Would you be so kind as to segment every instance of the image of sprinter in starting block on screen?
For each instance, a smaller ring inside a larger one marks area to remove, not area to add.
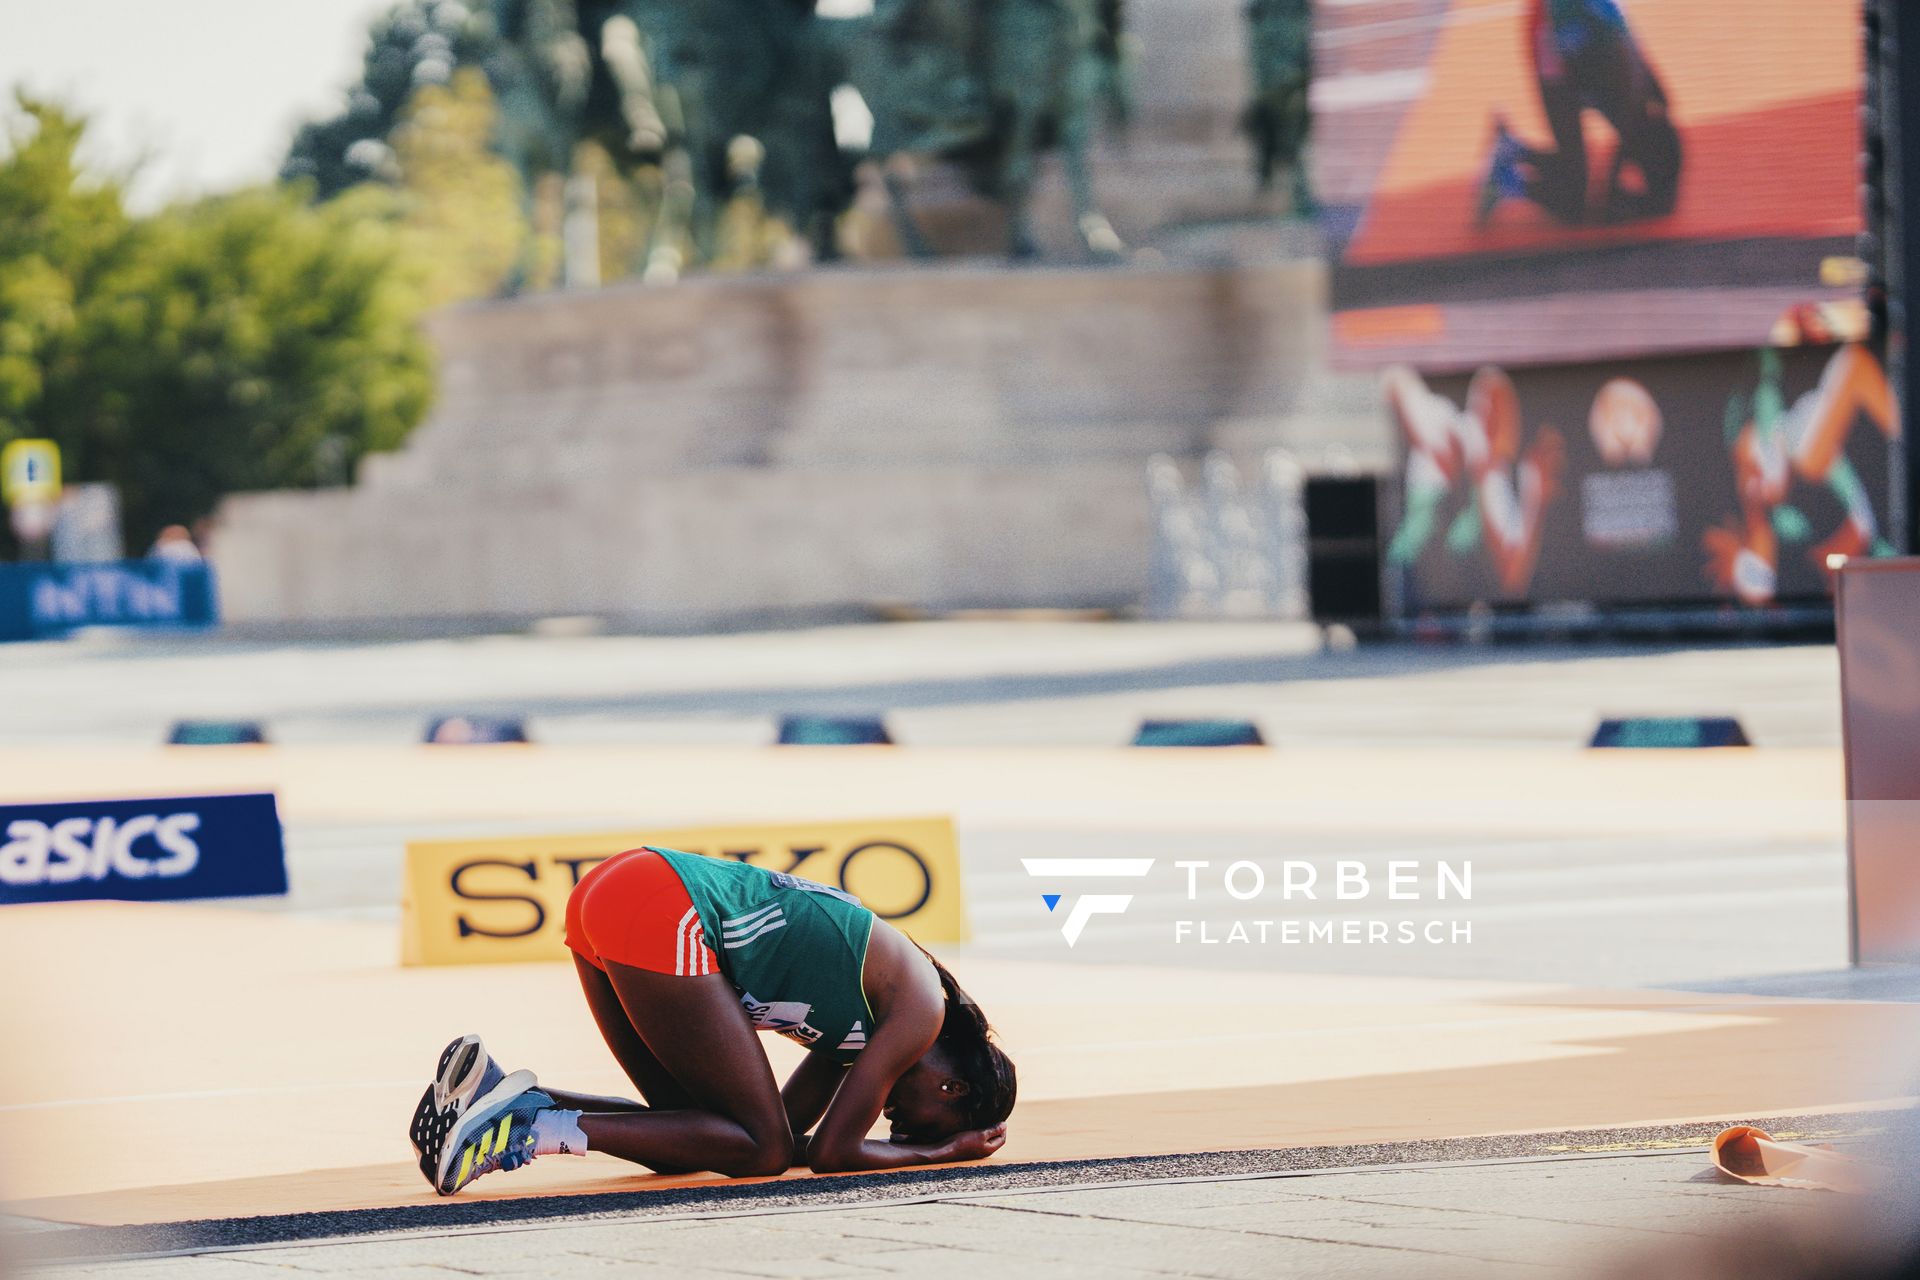
[[[1500,203],[1510,198],[1527,199],[1564,224],[1608,224],[1665,216],[1675,208],[1682,165],[1681,139],[1670,117],[1667,93],[1615,0],[1533,0],[1528,18],[1527,40],[1541,105],[1553,137],[1552,145],[1530,145],[1514,135],[1501,115],[1494,116],[1494,143],[1477,211],[1483,226]],[[1599,201],[1591,201],[1584,113],[1595,112],[1616,132],[1617,144]]]
[[[820,1172],[886,1169],[985,1158],[1001,1147],[1016,1096],[1015,1066],[995,1042],[985,1015],[941,964],[848,892],[738,861],[643,847],[617,855],[585,874],[567,900],[566,935],[591,1015],[643,1102],[586,1095],[541,1085],[531,1071],[502,1072],[473,1035],[448,1044],[409,1131],[423,1174],[441,1195],[451,1195],[485,1173],[518,1168],[538,1156],[599,1151],[664,1172],[712,1171],[734,1177],[775,1176],[800,1163]],[[752,1036],[772,1031],[802,1044],[809,1052],[782,1088]],[[867,1140],[882,1115],[890,1122],[889,1141]]]

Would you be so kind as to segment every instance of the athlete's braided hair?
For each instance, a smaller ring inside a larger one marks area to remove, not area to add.
[[[945,1018],[936,1042],[948,1053],[970,1090],[961,1103],[968,1129],[985,1129],[1005,1121],[1016,1103],[1017,1082],[1014,1064],[994,1040],[992,1030],[983,1012],[938,960],[922,948],[938,974],[945,998]]]

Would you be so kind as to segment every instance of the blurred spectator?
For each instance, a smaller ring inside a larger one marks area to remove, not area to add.
[[[202,553],[186,527],[177,524],[164,527],[158,535],[148,554],[150,558],[183,563],[200,563],[203,559]]]

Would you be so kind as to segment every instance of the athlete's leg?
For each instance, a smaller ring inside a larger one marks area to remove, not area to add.
[[[696,1105],[691,1095],[681,1087],[653,1054],[630,1021],[608,976],[577,954],[573,957],[586,1001],[607,1046],[644,1099],[646,1106],[629,1103],[623,1106],[603,1105],[617,1100],[568,1094],[584,1101],[567,1101],[559,1091],[550,1090],[561,1105],[588,1111],[628,1110],[682,1110]]]
[[[1833,354],[1812,394],[1814,401],[1804,434],[1792,443],[1794,468],[1810,480],[1823,479],[1832,469],[1859,414],[1865,413],[1889,440],[1899,433],[1890,386],[1876,358],[1864,347],[1851,343]]]
[[[1726,520],[1706,530],[1703,543],[1708,555],[1707,576],[1715,586],[1731,592],[1744,603],[1759,605],[1771,602],[1776,593],[1778,545],[1768,512],[1743,501],[1743,518]]]
[[[731,1176],[772,1176],[790,1167],[794,1139],[771,1067],[758,1044],[753,1027],[729,981],[720,973],[694,976],[656,973],[608,961],[606,975],[633,1030],[670,1077],[696,1104],[692,1109],[582,1114],[579,1122],[593,1149],[652,1166],[708,1169]]]
[[[1415,563],[1431,538],[1436,526],[1440,506],[1448,491],[1444,484],[1418,484],[1409,476],[1405,491],[1403,514],[1386,553],[1389,564],[1404,566]],[[1418,462],[1425,461],[1417,456],[1409,459],[1409,471]]]
[[[1797,400],[1787,419],[1788,442],[1794,470],[1806,479],[1823,482],[1846,507],[1847,517],[1834,533],[1809,551],[1816,564],[1824,566],[1829,555],[1854,556],[1889,553],[1891,546],[1879,535],[1871,495],[1845,455],[1845,446],[1858,417],[1864,413],[1890,439],[1899,434],[1891,390],[1877,361],[1867,349],[1856,344],[1842,347],[1829,361],[1815,390]]]
[[[1503,587],[1510,592],[1523,592],[1530,582],[1539,558],[1546,512],[1558,490],[1559,478],[1564,466],[1564,443],[1557,429],[1543,424],[1510,475],[1504,466],[1491,470],[1478,482],[1483,528],[1490,557]]]
[[[1680,135],[1670,119],[1667,96],[1656,72],[1630,39],[1595,53],[1587,70],[1589,99],[1615,131],[1618,139],[1600,212],[1601,221],[1613,223],[1667,216],[1676,206],[1683,159]],[[1626,181],[1630,171],[1635,181]]]
[[[1682,155],[1679,134],[1672,124],[1663,117],[1646,121],[1635,134],[1623,136],[1611,171],[1599,218],[1607,224],[1662,218],[1672,213],[1677,204]],[[1627,182],[1629,165],[1638,177],[1638,186]]]
[[[1431,392],[1417,373],[1403,366],[1393,366],[1383,373],[1382,384],[1389,407],[1407,443],[1404,512],[1386,553],[1390,564],[1411,565],[1419,556],[1432,536],[1440,507],[1452,486],[1455,448],[1453,422],[1459,411],[1449,402]]]
[[[773,1077],[749,1019],[703,936],[699,916],[684,886],[661,854],[636,849],[607,860],[583,877],[568,900],[566,934],[587,1003],[611,1052],[648,1103],[604,1107],[577,1095],[561,1108],[583,1112],[577,1121],[589,1147],[660,1169],[708,1169],[736,1176],[784,1171],[793,1142]]]
[[[1581,120],[1581,97],[1575,86],[1564,77],[1536,76],[1543,111],[1553,134],[1555,145],[1551,150],[1528,147],[1519,162],[1527,176],[1525,195],[1560,221],[1576,225],[1587,220],[1587,158]]]
[[[1833,534],[1810,550],[1809,555],[1816,565],[1824,568],[1830,556],[1838,555],[1850,558],[1859,556],[1892,554],[1893,548],[1879,535],[1871,498],[1864,483],[1847,459],[1843,456],[1836,459],[1825,478],[1828,488],[1847,508],[1847,516]]]
[[[592,917],[603,945],[617,945],[621,961],[666,972],[683,971],[697,929],[689,925],[695,913],[682,885],[657,853],[642,849],[624,852],[594,867],[576,886],[567,903],[565,933],[589,1009],[608,1048],[645,1100],[645,1104],[549,1088],[561,1107],[590,1111],[680,1109],[693,1105],[692,1099],[656,1060],[629,1021],[592,942],[588,919]],[[710,952],[700,943],[701,969],[711,973]]]
[[[1481,531],[1483,523],[1481,498],[1477,489],[1469,485],[1467,502],[1449,526],[1443,543],[1451,553],[1457,556],[1471,555],[1479,550],[1483,541]]]

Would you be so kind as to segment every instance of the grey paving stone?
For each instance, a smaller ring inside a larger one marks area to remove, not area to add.
[[[1238,1205],[1261,1205],[1292,1202],[1309,1203],[1318,1198],[1310,1189],[1319,1178],[1274,1178],[1166,1183],[1122,1183],[1067,1192],[1048,1192],[1045,1197],[1049,1205],[1066,1205],[1104,1213],[1128,1214],[1150,1207],[1156,1212],[1166,1212],[1188,1207],[1212,1207]],[[1031,1198],[1029,1194],[969,1196],[965,1202],[1020,1208]]]
[[[54,1269],[32,1274],[105,1280],[266,1280],[321,1275],[370,1275],[386,1280],[444,1280],[463,1274],[521,1280],[597,1275],[763,1277],[767,1280],[864,1280],[892,1276],[1149,1280],[1174,1275],[1230,1280],[1287,1275],[1379,1277],[1586,1275],[1704,1248],[1731,1231],[1751,1236],[1787,1227],[1803,1230],[1893,1212],[1848,1197],[1737,1186],[1702,1180],[1700,1152],[1658,1156],[1457,1166],[1220,1182],[1122,1186],[802,1212],[678,1220],[596,1220],[447,1235],[315,1244],[196,1257]]]
[[[1246,1238],[1249,1247],[1265,1250],[1300,1250],[1322,1245],[1344,1246],[1358,1257],[1371,1257],[1378,1250],[1426,1257],[1430,1266],[1477,1264],[1533,1264],[1542,1254],[1537,1239],[1570,1232],[1554,1224],[1519,1221],[1496,1214],[1417,1207],[1380,1207],[1330,1198],[1289,1197],[1278,1202],[1144,1207],[1132,1211],[1131,1225],[1160,1224],[1182,1239],[1193,1230]],[[1087,1222],[1110,1227],[1118,1218],[1089,1208],[1082,1194],[1047,1198],[1088,1215]],[[1624,1238],[1635,1234],[1627,1227],[1613,1230]]]
[[[1023,1267],[989,1259],[983,1260],[983,1255],[931,1246],[891,1251],[880,1255],[886,1266],[886,1274],[910,1276],[919,1280],[981,1280],[985,1277],[1043,1274],[1061,1280],[1153,1280],[1166,1272],[1135,1269],[1118,1258],[1047,1262],[1043,1267]]]
[[[91,1264],[84,1267],[55,1267],[33,1270],[25,1274],[38,1278],[69,1278],[88,1277],[100,1280],[186,1280],[204,1277],[208,1280],[267,1280],[276,1269],[289,1278],[302,1273],[290,1266],[271,1267],[241,1261],[232,1255],[221,1255],[142,1260],[117,1263]],[[444,1272],[438,1280],[448,1280]]]

